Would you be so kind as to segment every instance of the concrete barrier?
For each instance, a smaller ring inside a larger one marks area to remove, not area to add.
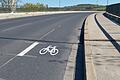
[[[119,80],[120,78],[120,71],[119,73],[120,68],[119,66],[120,64],[118,63],[120,59],[120,26],[116,24],[104,16],[103,15],[102,13],[98,13],[97,15],[93,14],[88,17],[85,24],[85,33],[84,31],[85,36],[84,41],[85,39],[85,51],[86,67],[86,74],[87,80]]]
[[[120,17],[107,12],[103,14],[105,15],[105,16],[114,21],[120,24]]]
[[[84,12],[82,13],[87,12],[99,12],[97,11],[53,11],[49,12],[28,12],[14,13],[0,13],[0,19],[5,19],[18,18],[23,17],[36,16],[44,15],[57,14],[70,13],[75,13]]]

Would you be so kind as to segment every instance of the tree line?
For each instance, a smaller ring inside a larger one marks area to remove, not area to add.
[[[106,7],[107,6],[102,5],[88,4],[81,4],[72,6],[58,7],[48,7],[48,5],[37,3],[25,3],[27,4],[17,5],[16,11],[19,12],[29,12],[42,11],[60,11],[58,10],[63,11],[105,11]],[[4,10],[8,10],[6,9],[4,8]],[[1,8],[0,10],[1,12]]]

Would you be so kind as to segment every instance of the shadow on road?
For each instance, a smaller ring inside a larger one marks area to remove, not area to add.
[[[79,42],[78,47],[76,59],[76,65],[75,76],[75,80],[86,80],[86,75],[85,62],[85,57],[84,44],[84,26],[85,22],[84,20],[83,26],[81,30],[81,34],[79,39],[80,43]]]
[[[108,33],[98,21],[96,15],[94,17],[96,22],[98,26],[105,35],[114,46],[118,51],[120,54],[120,46],[118,42]]]

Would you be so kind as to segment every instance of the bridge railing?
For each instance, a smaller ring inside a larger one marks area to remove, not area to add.
[[[120,3],[116,4],[110,5],[108,5],[106,9],[107,12],[120,17]]]
[[[109,5],[106,7],[106,11],[105,16],[106,16],[111,19],[119,23],[120,25],[120,3],[115,4]]]

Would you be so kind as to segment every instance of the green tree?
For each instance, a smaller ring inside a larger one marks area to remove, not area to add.
[[[22,6],[20,7],[23,8],[25,9],[23,10],[30,11],[42,11],[47,7],[43,4],[37,3],[35,4],[31,3],[27,3]]]

